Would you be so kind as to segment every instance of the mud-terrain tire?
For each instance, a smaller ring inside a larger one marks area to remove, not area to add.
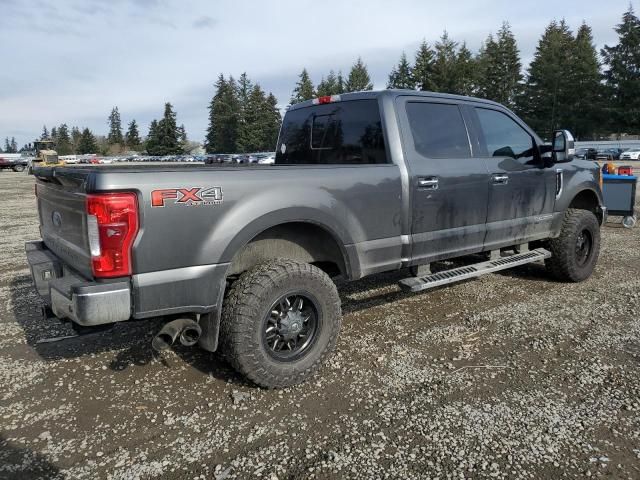
[[[313,375],[321,366],[335,347],[341,324],[341,312],[340,301],[336,287],[328,275],[315,266],[286,259],[279,259],[257,266],[243,274],[232,286],[223,306],[220,330],[220,343],[222,356],[240,373],[257,385],[268,388],[281,388],[301,383]]]
[[[595,267],[598,258],[600,247],[600,227],[596,216],[590,211],[578,209],[568,209],[564,217],[560,235],[550,240],[549,245],[552,256],[545,261],[547,269],[552,276],[559,280],[569,282],[581,282],[590,277]]]

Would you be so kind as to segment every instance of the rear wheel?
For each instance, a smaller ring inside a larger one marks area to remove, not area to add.
[[[563,220],[560,236],[550,240],[549,245],[553,257],[546,260],[546,266],[550,273],[559,280],[573,282],[580,282],[590,277],[597,262],[600,246],[600,227],[596,217],[591,211],[576,209],[568,209]]]
[[[25,168],[24,165],[16,165],[12,167],[15,172],[20,172],[24,171]]]
[[[266,263],[246,272],[234,283],[223,307],[220,331],[222,353],[236,370],[258,385],[269,388],[284,387],[303,382],[315,373],[335,347],[341,323],[340,302],[336,287],[327,274],[313,265],[283,259]]]

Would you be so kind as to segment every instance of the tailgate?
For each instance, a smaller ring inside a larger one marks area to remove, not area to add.
[[[75,176],[70,178],[58,177],[38,177],[36,185],[36,191],[41,233],[42,238],[47,247],[61,259],[67,266],[71,267],[88,278],[92,278],[91,258],[87,233],[86,196],[84,189],[85,180]]]

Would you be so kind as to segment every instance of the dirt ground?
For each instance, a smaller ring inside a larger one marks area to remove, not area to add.
[[[0,190],[4,194],[0,209],[0,479],[68,478],[88,479],[363,478],[583,478],[587,476],[640,479],[640,226],[630,231],[613,222],[604,227],[601,258],[593,278],[579,285],[549,281],[542,265],[532,265],[422,294],[402,294],[395,284],[406,272],[381,275],[340,287],[344,312],[343,328],[336,353],[317,378],[293,389],[270,391],[250,386],[214,355],[186,347],[157,357],[151,350],[151,337],[160,324],[150,321],[121,324],[109,331],[46,344],[41,340],[72,334],[68,325],[40,319],[41,304],[33,288],[24,253],[24,241],[39,238],[32,178],[24,174],[0,171]]]

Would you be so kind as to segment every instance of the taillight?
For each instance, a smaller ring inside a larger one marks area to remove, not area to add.
[[[87,210],[87,229],[94,276],[103,278],[110,277],[128,276],[132,274],[131,259],[132,246],[139,229],[138,219],[137,198],[135,193],[125,192],[119,193],[91,194],[87,196],[86,206]]]

